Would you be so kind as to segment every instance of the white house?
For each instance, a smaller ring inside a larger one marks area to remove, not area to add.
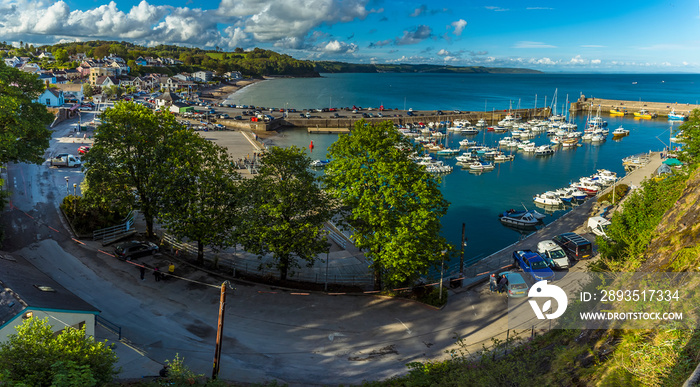
[[[35,101],[43,104],[49,107],[60,107],[65,103],[63,91],[61,90],[51,88],[47,88]]]
[[[13,58],[6,58],[4,59],[5,65],[7,65],[9,67],[18,67],[22,65],[22,63],[21,59],[16,56],[11,57]]]
[[[200,71],[193,73],[192,76],[196,81],[201,82],[206,82],[211,81],[213,77],[213,73],[210,71]]]
[[[33,317],[41,319],[48,318],[48,323],[56,333],[69,327],[78,329],[85,327],[86,335],[94,336],[95,330],[95,316],[100,313],[98,309],[74,294],[46,275],[21,256],[16,256],[0,251],[0,342],[6,341],[9,335],[17,333],[16,327],[20,325],[27,319]]]

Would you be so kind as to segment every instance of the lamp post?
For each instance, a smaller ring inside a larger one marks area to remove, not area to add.
[[[69,195],[69,177],[67,176],[65,176],[66,186],[66,195]]]
[[[330,249],[332,245],[330,242],[327,242],[326,261],[326,269],[325,280],[324,291],[328,292],[327,291],[328,287],[328,281],[329,261],[329,255]]]
[[[77,183],[73,183],[74,192],[74,196],[77,196],[76,191],[77,187]]]

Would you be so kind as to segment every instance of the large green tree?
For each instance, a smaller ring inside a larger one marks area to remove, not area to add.
[[[47,319],[28,318],[17,329],[17,333],[9,335],[8,340],[0,344],[0,385],[45,386],[101,386],[111,382],[117,372],[114,367],[117,361],[116,355],[105,342],[96,342],[92,336],[86,336],[84,328],[78,329],[68,327],[57,334],[53,333]]]
[[[676,132],[676,137],[681,138],[683,142],[682,147],[682,151],[679,156],[679,158],[686,162],[697,163],[700,159],[700,109],[694,109],[686,122],[679,126]]]
[[[341,200],[346,210],[343,218],[353,231],[353,239],[356,246],[364,251],[374,272],[376,289],[381,289],[383,284],[401,284],[416,278],[441,261],[443,252],[449,249],[447,242],[440,234],[441,227],[440,220],[450,205],[443,197],[435,178],[408,157],[418,149],[398,132],[390,121],[372,125],[360,120],[355,125],[350,135],[341,135],[328,150],[328,155],[333,161],[326,167],[325,180],[327,190]]]
[[[240,176],[234,167],[226,150],[201,137],[198,133],[187,130],[179,130],[168,136],[162,145],[160,166],[162,170],[160,175],[164,192],[160,199],[158,218],[170,233],[181,239],[187,238],[198,243],[198,263],[202,265],[204,246],[227,247],[234,243],[231,234],[238,216],[238,183]]]
[[[85,175],[90,190],[98,190],[95,194],[104,197],[105,201],[114,203],[117,207],[133,205],[141,211],[146,221],[148,235],[153,237],[153,224],[163,192],[163,165],[170,156],[163,146],[165,141],[172,138],[171,134],[182,129],[173,116],[166,112],[155,113],[142,105],[131,102],[117,102],[114,107],[106,110],[102,115],[103,122],[94,138],[94,145],[84,158],[86,170]],[[189,144],[178,144],[184,148]]]
[[[322,192],[313,173],[309,170],[310,160],[303,150],[296,147],[284,148],[273,147],[261,156],[262,167],[254,178],[244,181],[241,191],[245,201],[242,207],[241,223],[237,228],[237,238],[247,251],[256,254],[260,257],[270,253],[273,257],[275,266],[279,271],[281,280],[285,280],[294,268],[300,267],[299,260],[305,261],[308,265],[312,265],[320,253],[327,251],[326,236],[322,228],[324,223],[332,217],[332,207],[328,196]]]
[[[47,127],[53,120],[53,116],[42,103],[34,102],[45,89],[44,84],[34,75],[6,66],[4,62],[0,62],[0,163],[4,164],[10,162],[24,162],[40,164],[45,161],[44,154],[49,145],[51,132]]]

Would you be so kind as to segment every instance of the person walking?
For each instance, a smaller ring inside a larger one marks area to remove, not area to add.
[[[498,292],[501,293],[505,292],[508,284],[508,282],[507,278],[505,274],[503,274],[498,283]]]
[[[139,265],[140,275],[140,279],[143,280],[145,279],[145,266],[141,265],[140,267]]]
[[[172,261],[169,263],[168,270],[169,275],[171,278],[174,274],[175,266],[173,262]]]
[[[491,274],[490,278],[489,279],[489,287],[491,292],[495,292],[497,289],[497,283],[496,274]]]
[[[155,267],[153,273],[154,277],[156,282],[159,282],[161,278],[160,276],[161,274],[158,267]]]

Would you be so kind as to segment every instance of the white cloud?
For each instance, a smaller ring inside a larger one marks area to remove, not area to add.
[[[446,50],[442,49],[440,49],[437,53],[437,55],[442,56],[446,56],[450,55],[450,52]]]
[[[573,58],[569,61],[570,64],[575,65],[584,65],[589,63],[589,61],[585,59],[581,58],[580,54]]]
[[[459,20],[451,23],[451,26],[454,27],[453,35],[460,36],[462,33],[467,24],[467,22],[463,19]]]
[[[594,59],[589,62],[593,65],[598,65],[602,63],[603,62],[599,59]]]
[[[599,45],[580,45],[580,47],[585,48],[602,48],[607,46]]]
[[[485,8],[492,11],[499,12],[509,11],[510,10],[506,8],[502,8],[497,6],[486,6],[483,8]]]
[[[555,8],[547,7],[526,7],[526,10],[552,10]]]
[[[512,47],[515,48],[557,48],[557,46],[546,44],[542,42],[526,41],[519,41]]]
[[[120,9],[115,1],[85,10],[71,10],[65,0],[0,0],[0,35],[7,40],[28,40],[29,36],[37,37],[51,43],[61,40],[67,41],[101,39],[110,40],[124,39],[143,44],[143,42],[198,45],[232,47],[243,43],[252,44],[256,42],[272,43],[277,46],[298,48],[308,44],[304,41],[312,30],[321,25],[331,25],[365,18],[369,13],[382,11],[366,9],[367,0],[222,0],[218,8],[211,10],[150,4],[144,0],[126,12]]]
[[[322,51],[330,53],[342,53],[347,54],[354,53],[359,47],[355,44],[350,44],[336,40],[332,40],[327,43],[322,47]]]

